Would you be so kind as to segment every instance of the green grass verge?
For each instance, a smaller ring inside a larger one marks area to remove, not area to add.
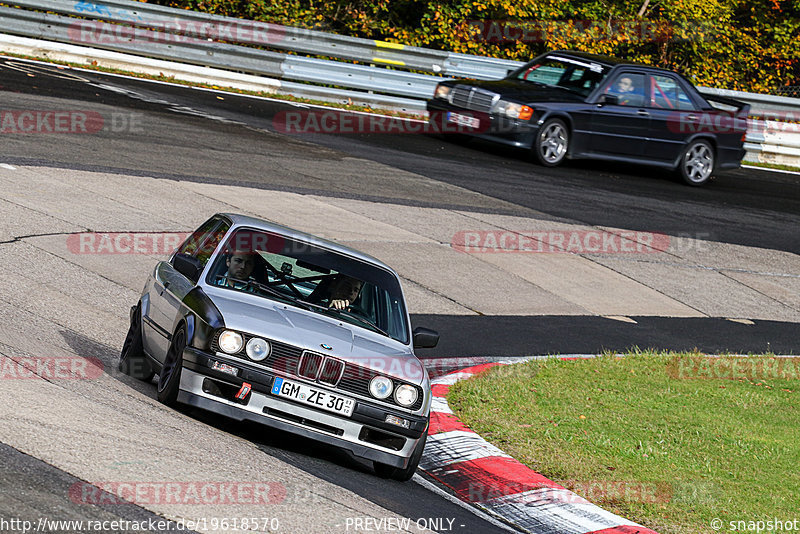
[[[800,359],[782,361],[766,356],[710,358],[697,354],[656,353],[637,350],[623,357],[607,355],[581,361],[549,359],[495,368],[480,376],[453,385],[448,396],[449,405],[464,423],[523,463],[603,507],[664,534],[676,533],[713,532],[709,525],[715,517],[722,520],[726,532],[730,521],[800,518],[797,499],[800,494]]]

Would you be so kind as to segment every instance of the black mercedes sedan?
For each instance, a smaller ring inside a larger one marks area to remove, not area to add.
[[[702,94],[684,77],[672,71],[581,52],[553,51],[540,56],[496,81],[447,80],[439,84],[427,105],[430,121],[459,127],[455,131],[532,151],[536,159],[545,166],[557,166],[566,159],[590,158],[651,165],[676,170],[687,184],[697,186],[707,183],[717,170],[738,168],[743,157],[749,105],[732,99]]]

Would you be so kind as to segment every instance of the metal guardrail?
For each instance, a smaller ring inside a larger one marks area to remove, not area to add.
[[[0,32],[185,63],[278,78],[282,91],[306,97],[420,110],[442,76],[499,79],[522,62],[453,53],[215,15],[128,0],[106,0],[98,3],[69,0],[14,0],[14,8],[0,6]],[[748,130],[747,158],[800,165],[800,150],[796,130],[775,135],[776,126],[761,128],[760,124]],[[800,112],[800,99],[699,87],[703,92],[730,97],[749,103],[754,113],[781,111]],[[339,61],[304,56],[300,54],[335,58]],[[417,74],[408,70],[428,72],[433,74]]]
[[[63,0],[16,0],[13,5],[32,10],[48,11],[65,15],[184,34],[189,30],[217,36],[223,40],[227,36],[241,44],[261,46],[298,53],[332,57],[365,63],[400,67],[456,77],[478,77],[487,78],[500,77],[510,68],[516,66],[518,62],[500,59],[480,57],[409,46],[381,41],[349,37],[330,33],[215,15],[127,0],[106,0],[100,3]]]

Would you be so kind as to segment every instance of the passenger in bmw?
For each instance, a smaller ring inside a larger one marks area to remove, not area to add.
[[[310,301],[325,304],[333,308],[342,310],[352,305],[358,297],[363,285],[362,281],[353,278],[342,274],[338,274],[330,280],[326,287],[321,283],[315,290],[310,297]]]

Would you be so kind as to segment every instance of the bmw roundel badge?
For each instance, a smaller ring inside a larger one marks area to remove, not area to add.
[[[330,345],[323,343],[319,345],[324,349],[328,350],[332,350],[332,347]]]

